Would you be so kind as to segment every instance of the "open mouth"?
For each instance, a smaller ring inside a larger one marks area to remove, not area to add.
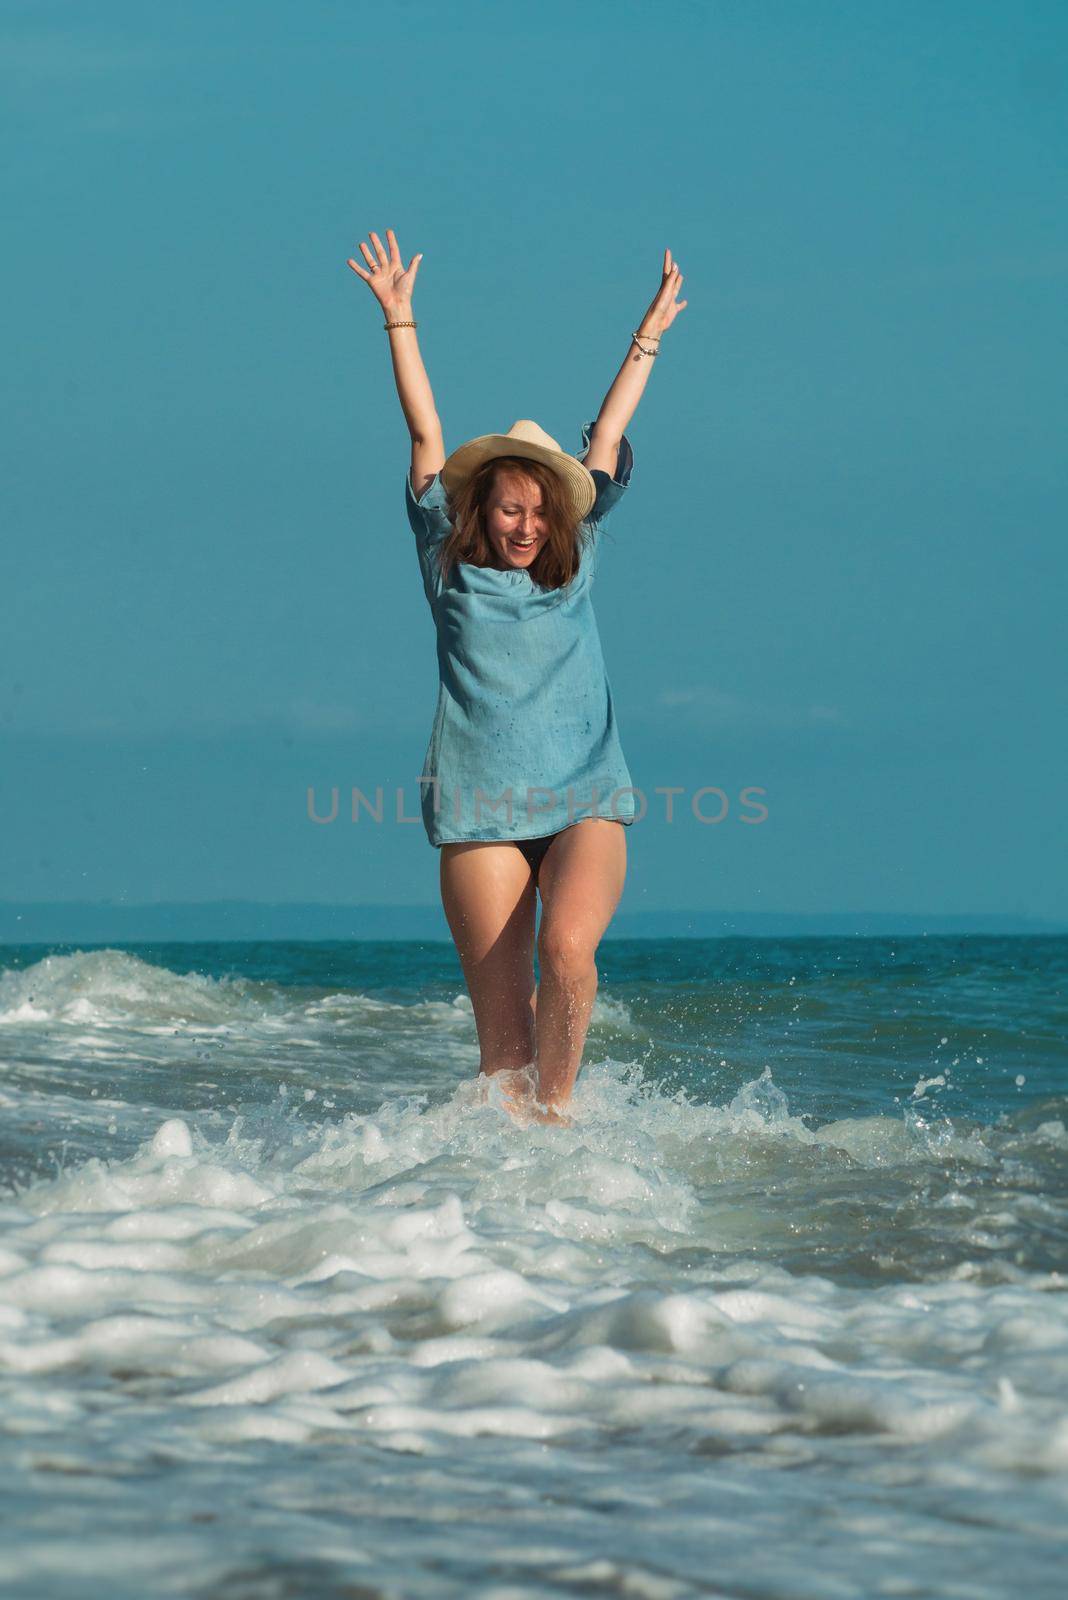
[[[509,542],[512,547],[518,550],[527,550],[532,549],[536,541],[533,539],[522,541],[510,537]]]

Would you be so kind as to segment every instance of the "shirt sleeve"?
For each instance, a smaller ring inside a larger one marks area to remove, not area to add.
[[[624,434],[619,446],[615,474],[611,476],[601,469],[593,469],[591,473],[596,487],[596,496],[594,504],[584,521],[599,530],[605,526],[610,511],[622,499],[630,481],[634,463],[633,449],[629,438]],[[582,448],[577,457],[581,462],[590,448],[592,430],[594,425],[592,421],[582,425]]]
[[[436,474],[420,497],[416,498],[411,483],[410,472],[406,472],[406,509],[409,523],[416,540],[418,558],[428,600],[432,603],[441,590],[440,564],[439,560],[441,543],[452,530],[446,495],[440,474]]]

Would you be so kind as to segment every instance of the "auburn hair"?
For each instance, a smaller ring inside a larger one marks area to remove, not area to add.
[[[496,553],[486,529],[485,509],[495,486],[497,472],[501,467],[521,474],[536,483],[541,491],[548,536],[534,561],[526,569],[541,588],[550,589],[563,587],[572,581],[579,569],[583,546],[587,538],[558,474],[545,463],[524,457],[507,455],[491,458],[474,471],[454,498],[447,496],[452,531],[443,542],[439,558],[442,578],[446,579],[455,561],[481,566],[493,566]]]

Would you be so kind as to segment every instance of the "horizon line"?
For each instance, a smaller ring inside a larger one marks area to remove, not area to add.
[[[256,908],[346,911],[356,910],[403,911],[442,911],[438,900],[420,902],[298,899],[281,900],[231,896],[208,899],[163,898],[154,900],[103,899],[0,899],[0,911],[64,906],[85,909],[202,909],[223,906],[251,906]],[[785,907],[768,908],[684,905],[643,907],[639,910],[621,910],[619,914],[632,915],[765,916],[884,916],[977,918],[981,917],[1062,926],[1068,931],[1068,913],[1062,925],[1056,918],[1024,911],[984,909],[979,910],[922,908],[915,910],[842,907],[801,910]]]

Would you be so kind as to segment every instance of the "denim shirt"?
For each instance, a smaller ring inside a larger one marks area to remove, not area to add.
[[[634,793],[620,743],[591,595],[606,519],[627,490],[633,469],[633,449],[626,435],[621,441],[615,475],[593,470],[597,498],[583,523],[581,565],[569,585],[542,590],[525,569],[504,570],[458,562],[443,581],[438,560],[442,543],[451,531],[444,488],[438,473],[417,500],[406,472],[406,510],[415,538],[424,590],[436,627],[439,676],[438,702],[420,780],[422,817],[430,843],[529,838],[554,833],[585,816],[606,816],[627,824],[635,819]],[[582,425],[582,458],[589,446],[593,422]]]

